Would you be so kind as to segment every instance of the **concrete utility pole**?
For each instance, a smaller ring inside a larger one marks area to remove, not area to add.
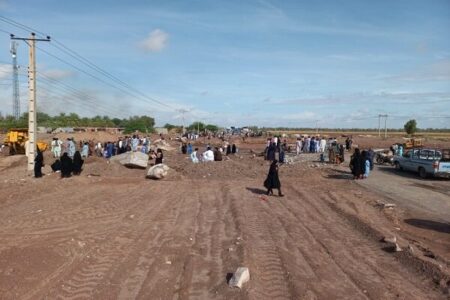
[[[384,138],[387,138],[387,121],[388,115],[386,114],[379,114],[378,117],[378,129],[379,137],[381,137],[381,118],[384,118],[385,124],[385,133]]]
[[[385,118],[385,140],[387,137],[387,120],[388,116],[386,113]]]
[[[380,128],[381,124],[380,126],[381,117],[381,114],[379,114],[378,117],[378,133],[380,138],[381,136]]]
[[[43,41],[50,42],[50,37],[48,36],[44,39],[38,39],[35,37],[35,33],[31,33],[31,36],[28,38],[18,38],[11,34],[11,40],[20,40],[24,41],[28,44],[29,48],[29,68],[28,72],[29,78],[29,90],[28,113],[28,145],[26,154],[28,158],[28,167],[27,165],[28,172],[34,170],[34,162],[36,149],[37,145],[36,140],[36,125],[37,121],[36,112],[36,66],[35,47],[36,41]]]

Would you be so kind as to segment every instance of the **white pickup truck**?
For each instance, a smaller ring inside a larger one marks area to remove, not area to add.
[[[402,156],[394,155],[394,165],[396,169],[417,172],[421,178],[425,178],[429,176],[438,177],[450,177],[450,149],[439,150],[435,149],[414,148],[407,151]]]

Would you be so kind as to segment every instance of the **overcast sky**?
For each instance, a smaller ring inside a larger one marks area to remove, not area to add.
[[[147,114],[155,117],[158,126],[168,122],[178,124],[195,120],[226,126],[241,125],[315,127],[317,122],[320,127],[378,127],[378,114],[389,114],[388,127],[401,127],[410,118],[416,118],[420,127],[450,127],[450,5],[450,1],[390,1],[270,1],[266,0],[188,1],[116,1],[0,0],[0,15],[43,32],[144,94],[139,96],[82,64],[55,47],[62,44],[39,42],[37,51],[38,81],[38,109],[46,113],[75,112],[83,116],[104,115],[123,117],[136,114]],[[12,114],[11,62],[9,33],[25,37],[30,33],[0,20],[0,111],[4,114]],[[20,83],[22,111],[26,110],[28,46],[22,41],[18,48],[18,62],[21,67]],[[80,70],[106,81],[109,85],[95,79]]]

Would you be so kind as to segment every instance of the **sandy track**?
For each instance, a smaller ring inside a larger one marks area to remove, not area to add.
[[[191,180],[157,182],[140,179],[108,179],[83,177],[61,180],[51,177],[43,178],[44,183],[32,180],[33,192],[17,200],[18,191],[12,185],[2,184],[2,189],[9,197],[1,201],[0,220],[0,291],[3,299],[276,299],[328,299],[332,298],[363,299],[437,299],[445,297],[426,274],[417,273],[404,265],[395,254],[384,251],[381,243],[365,230],[365,226],[348,217],[346,209],[366,218],[377,226],[384,226],[374,210],[353,194],[359,190],[354,184],[345,189],[325,179],[319,171],[313,169],[308,176],[302,175],[283,181],[286,198],[268,197],[261,195],[260,182],[253,179],[235,181]],[[226,284],[226,275],[242,265],[249,266],[252,280],[242,290],[229,289]]]

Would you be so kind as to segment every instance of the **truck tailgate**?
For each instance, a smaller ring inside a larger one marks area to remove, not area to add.
[[[443,161],[439,162],[438,172],[449,173],[450,175],[450,162],[441,162]]]

